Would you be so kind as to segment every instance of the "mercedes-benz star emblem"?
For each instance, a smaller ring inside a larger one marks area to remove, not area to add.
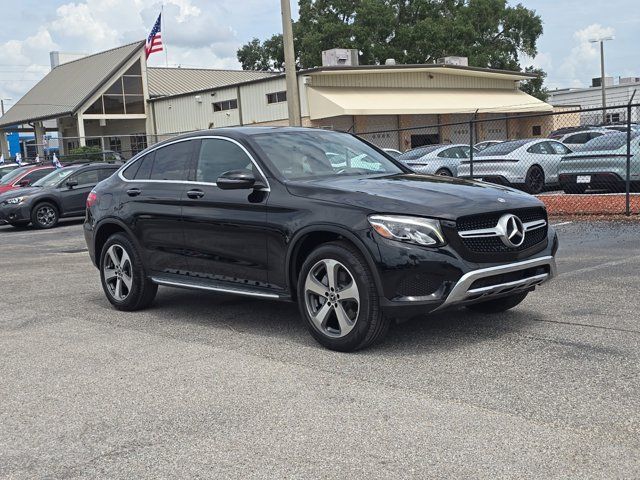
[[[500,231],[500,237],[505,245],[512,248],[521,246],[523,244],[525,237],[525,228],[520,218],[512,214],[505,214],[498,220],[498,228]]]

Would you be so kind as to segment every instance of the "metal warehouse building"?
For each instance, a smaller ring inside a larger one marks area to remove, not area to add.
[[[147,67],[142,42],[138,42],[58,65],[0,119],[0,129],[10,130],[22,126],[31,125],[36,135],[36,144],[40,145],[44,130],[43,122],[55,120],[62,152],[81,145],[90,145],[133,154],[155,141],[180,133],[200,129],[241,125],[288,125],[288,113],[284,75],[265,72]],[[297,72],[303,125],[359,132],[382,132],[377,137],[386,146],[404,150],[427,143],[469,142],[469,124],[437,127],[436,125],[468,121],[474,113],[480,118],[502,118],[493,122],[479,125],[475,135],[478,140],[546,135],[554,127],[552,117],[541,117],[536,120],[518,118],[520,114],[552,111],[553,107],[519,90],[519,82],[533,77],[529,74],[456,65],[445,59],[439,63],[422,65],[327,65]],[[410,127],[421,127],[410,131],[392,131]]]

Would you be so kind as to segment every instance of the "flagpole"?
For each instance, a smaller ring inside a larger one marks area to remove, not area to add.
[[[162,40],[163,46],[165,53],[165,67],[168,67],[168,52],[165,40],[165,31],[166,23],[164,18],[164,14],[163,10],[164,4],[161,4],[161,19]]]

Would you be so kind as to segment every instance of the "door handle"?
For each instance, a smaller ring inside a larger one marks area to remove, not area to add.
[[[126,192],[129,196],[134,197],[139,195],[143,192],[138,188],[130,188],[132,189],[128,189]]]
[[[187,196],[192,199],[196,199],[201,198],[206,194],[201,190],[197,189],[192,189],[194,190],[190,190],[187,192]]]

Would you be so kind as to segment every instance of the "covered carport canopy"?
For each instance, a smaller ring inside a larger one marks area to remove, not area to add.
[[[517,89],[465,89],[459,88],[449,89],[407,88],[307,87],[310,118],[313,120],[344,115],[393,115],[483,113],[513,113],[552,112],[552,106]]]

